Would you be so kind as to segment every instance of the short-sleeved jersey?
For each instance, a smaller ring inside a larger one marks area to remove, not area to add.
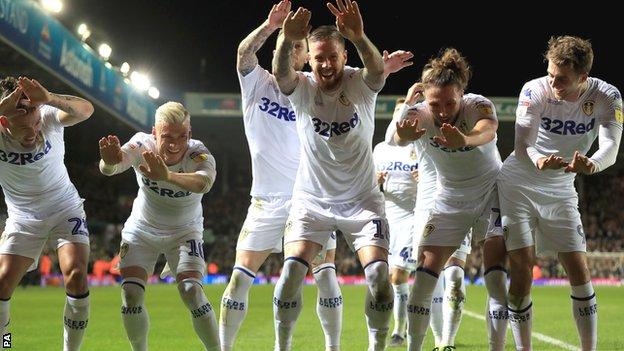
[[[376,170],[379,172],[386,172],[384,187],[384,191],[385,199],[406,210],[413,211],[416,202],[417,184],[411,173],[418,170],[417,155],[414,144],[409,144],[405,146],[398,146],[390,145],[384,141],[375,146],[373,154]]]
[[[281,93],[274,76],[260,66],[256,66],[253,71],[244,76],[238,74],[241,89],[242,103],[245,131],[251,156],[253,178],[251,192],[251,196],[290,196],[292,193],[300,157],[299,139],[297,134],[295,113],[287,97]]]
[[[134,201],[132,211],[128,220],[153,229],[155,235],[166,235],[176,230],[195,226],[200,231],[203,226],[203,213],[201,203],[203,193],[193,193],[168,182],[151,180],[143,175],[138,167],[143,161],[142,153],[146,151],[157,151],[154,135],[138,132],[121,148],[125,155],[123,166],[118,167],[115,173],[121,173],[130,167],[134,169],[139,188],[137,197]],[[169,171],[183,173],[201,173],[213,179],[216,174],[214,158],[201,141],[190,139],[188,149],[179,163],[168,167]]]
[[[330,93],[322,92],[312,75],[299,73],[299,81],[294,91],[289,97],[297,118],[297,126],[302,150],[300,163],[293,193],[302,193],[330,203],[348,202],[372,191],[377,187],[372,152],[372,138],[374,130],[374,110],[377,93],[368,87],[362,78],[362,70],[355,68],[345,67],[340,86]]]
[[[475,147],[464,147],[457,149],[449,149],[435,142],[433,137],[442,135],[433,116],[425,103],[419,103],[414,107],[421,127],[427,130],[419,141],[425,144],[424,149],[434,163],[438,178],[439,185],[436,196],[454,201],[468,201],[480,198],[489,192],[496,180],[501,166],[501,160],[496,145],[496,138],[486,144]],[[465,94],[462,98],[460,109],[454,125],[464,134],[470,132],[478,121],[482,119],[497,119],[494,106],[491,101],[480,95],[472,94]]]
[[[587,89],[575,103],[556,99],[548,83],[548,77],[541,77],[525,84],[520,94],[518,107],[516,111],[516,124],[525,127],[538,128],[536,141],[534,147],[537,152],[545,156],[553,154],[563,157],[565,161],[570,161],[577,150],[583,154],[587,153],[598,134],[599,126],[603,125],[622,129],[622,99],[619,91],[613,86],[599,79],[590,77],[587,81]],[[505,161],[502,171],[502,178],[516,184],[523,184],[546,189],[569,191],[574,189],[573,184],[575,173],[565,173],[563,169],[555,170],[538,170],[535,164],[528,158],[519,159],[514,151]]]
[[[39,219],[44,219],[61,210],[78,204],[82,201],[75,187],[70,180],[64,162],[65,147],[64,142],[64,128],[58,118],[59,109],[45,105],[40,108],[42,126],[41,131],[34,149],[26,149],[5,130],[0,131],[0,185],[2,186],[9,215]]]

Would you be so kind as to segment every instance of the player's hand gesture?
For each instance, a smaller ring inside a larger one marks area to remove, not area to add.
[[[385,183],[385,179],[387,175],[387,171],[378,171],[377,173],[376,171],[377,179],[377,183],[380,185]]]
[[[413,61],[409,61],[415,56],[409,51],[399,50],[389,53],[385,49],[382,56],[384,64],[384,74],[387,76],[393,73],[395,73],[406,67],[413,65]]]
[[[361,39],[364,35],[363,26],[363,22],[357,2],[348,0],[336,0],[337,9],[332,3],[327,3],[327,6],[334,16],[336,16],[336,26],[341,34],[347,39],[352,42]]]
[[[18,82],[19,87],[22,89],[24,94],[27,98],[20,101],[24,106],[29,107],[36,107],[40,105],[48,103],[52,100],[52,96],[50,92],[40,84],[37,80],[24,77],[19,77]]]
[[[440,145],[446,148],[451,149],[455,149],[466,146],[466,136],[456,127],[444,122],[440,129],[442,136],[434,136],[434,141]]]
[[[400,139],[408,141],[414,141],[418,139],[426,133],[426,129],[418,128],[418,118],[408,119],[402,120],[396,123],[397,128],[396,132]]]
[[[422,83],[418,82],[414,84],[409,88],[405,98],[405,102],[408,106],[412,106],[423,99],[424,97],[423,93],[424,89],[424,85]]]
[[[140,171],[149,179],[155,181],[168,181],[170,172],[161,156],[156,154],[151,151],[144,151],[142,155],[146,164],[140,164],[139,167]]]
[[[21,98],[23,97],[23,90],[19,87],[0,101],[0,115],[10,119],[16,117],[24,115],[28,112],[20,103]]]
[[[550,169],[554,170],[569,166],[568,165],[568,163],[564,161],[562,157],[552,154],[552,155],[538,159],[537,164],[537,168],[540,170]]]
[[[290,13],[292,3],[288,0],[282,0],[278,3],[273,5],[272,9],[271,9],[267,19],[270,29],[274,30],[282,27],[282,25],[286,17]]]
[[[311,27],[309,23],[311,16],[311,12],[303,7],[299,7],[294,14],[291,10],[284,20],[283,25],[283,31],[285,38],[293,41],[297,41],[302,40],[306,38],[309,32]]]
[[[99,141],[99,147],[101,159],[108,165],[115,165],[123,161],[123,156],[119,140],[117,136],[113,135],[109,135],[109,136],[101,138]]]
[[[587,156],[583,155],[578,151],[575,151],[572,161],[566,166],[564,171],[567,173],[571,172],[585,174],[592,174],[595,170],[595,166]]]
[[[420,181],[419,180],[419,174],[418,170],[413,170],[412,172],[411,170],[411,175],[413,180],[416,182]]]

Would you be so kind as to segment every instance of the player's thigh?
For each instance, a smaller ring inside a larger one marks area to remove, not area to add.
[[[260,252],[269,250],[273,253],[278,253],[282,251],[282,241],[286,224],[290,209],[290,199],[282,197],[254,197],[248,211],[247,216],[240,231],[237,243],[237,250],[251,251]]]
[[[145,280],[148,275],[153,273],[155,264],[161,251],[158,238],[144,231],[133,229],[131,233],[124,228],[122,231],[122,238],[119,253],[120,259],[119,266],[122,277],[126,278],[130,276],[139,278],[134,273],[141,275],[145,275]]]
[[[174,234],[171,239],[167,240],[163,251],[172,271],[176,277],[181,273],[196,272],[200,274],[199,277],[203,277],[206,270],[206,265],[203,247],[202,233],[191,230],[185,233]]]

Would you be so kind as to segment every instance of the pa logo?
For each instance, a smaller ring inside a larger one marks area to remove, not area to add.
[[[3,350],[4,349],[11,348],[12,344],[11,339],[11,333],[5,333],[7,334],[3,334],[2,343]]]

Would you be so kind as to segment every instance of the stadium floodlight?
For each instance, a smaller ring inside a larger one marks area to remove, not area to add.
[[[125,76],[129,73],[130,69],[130,67],[129,63],[125,62],[123,62],[120,68],[120,72]]]
[[[140,91],[147,91],[151,84],[149,79],[148,76],[142,73],[135,71],[134,70],[130,76],[130,79],[135,88]]]
[[[158,99],[160,95],[160,94],[159,90],[155,87],[153,87],[153,86],[149,88],[148,93],[149,96],[154,99]]]
[[[99,54],[104,60],[108,60],[112,52],[112,48],[107,44],[106,43],[102,43],[99,47],[98,50]]]
[[[88,27],[85,23],[82,23],[78,26],[77,31],[77,32],[83,42],[86,41],[91,34],[91,32]]]
[[[41,0],[41,4],[44,9],[51,12],[55,13],[59,13],[62,10],[63,6],[63,2],[60,0]]]

